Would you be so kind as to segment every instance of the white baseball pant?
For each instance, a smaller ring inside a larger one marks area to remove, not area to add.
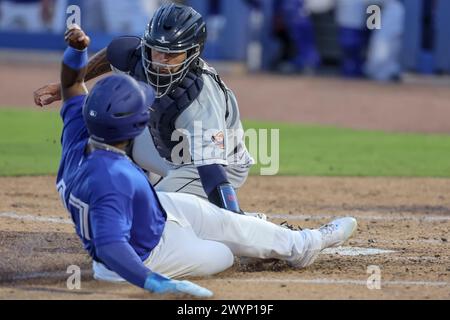
[[[169,193],[159,192],[158,196],[163,207],[169,216],[160,242],[152,251],[150,256],[144,263],[151,270],[173,278],[208,276],[224,271],[233,265],[234,256],[264,259],[277,259],[299,263],[305,267],[314,261],[321,249],[322,243],[320,232],[316,230],[293,231],[263,220],[233,213],[220,208],[193,195],[178,193]],[[102,264],[94,262],[94,277],[99,280],[112,281],[124,281],[121,277],[106,268]]]

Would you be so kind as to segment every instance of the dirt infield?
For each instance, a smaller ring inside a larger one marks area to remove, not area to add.
[[[351,215],[357,217],[359,224],[358,231],[348,245],[361,248],[359,254],[370,254],[369,249],[393,250],[388,253],[350,256],[344,251],[321,255],[314,265],[304,270],[293,270],[281,263],[271,263],[252,265],[238,264],[230,270],[210,279],[198,279],[199,283],[213,290],[217,299],[317,299],[321,298],[386,299],[450,299],[450,246],[448,241],[450,226],[450,181],[445,179],[336,178],[251,177],[240,195],[242,206],[248,210],[267,211],[272,221],[279,223],[285,220],[303,227],[315,227],[329,220],[332,216]],[[54,189],[54,177],[19,178],[0,178],[0,247],[2,259],[0,263],[0,298],[102,299],[157,298],[129,285],[101,283],[92,279],[89,260],[83,251]],[[69,291],[66,286],[67,267],[74,264],[82,268],[82,290]],[[369,290],[365,284],[369,276],[367,269],[371,264],[381,268],[381,290]]]
[[[443,179],[251,177],[239,195],[242,205],[246,210],[267,212],[271,220],[277,223],[285,221],[305,227],[316,227],[335,216],[352,215],[358,219],[359,225],[357,233],[347,245],[354,247],[353,252],[346,248],[323,254],[314,265],[304,270],[293,270],[281,263],[271,262],[249,266],[238,262],[233,268],[215,277],[194,280],[214,291],[216,299],[450,299],[450,179]],[[88,257],[84,252],[65,211],[60,204],[54,185],[54,177],[0,178],[0,299],[141,299],[161,299],[129,285],[101,283],[93,280]],[[450,92],[446,86],[433,86],[414,83],[390,86],[364,82],[331,79],[260,76],[245,77],[226,75],[227,84],[236,92],[244,118],[332,125],[357,128],[413,132],[450,132]],[[59,65],[50,63],[44,65],[0,63],[0,106],[30,107],[32,103],[32,91],[41,85],[57,79]],[[71,265],[79,265],[82,271],[82,290],[68,290],[66,286],[67,268]],[[368,277],[367,268],[372,265],[378,266],[381,271],[381,290],[369,290],[366,284]]]

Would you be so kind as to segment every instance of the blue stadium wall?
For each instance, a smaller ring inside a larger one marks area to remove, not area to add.
[[[433,51],[423,50],[423,3],[430,0],[404,0],[406,11],[406,30],[403,44],[404,48],[403,61],[405,69],[426,73],[435,71],[450,72],[450,0],[438,0],[434,27]],[[219,40],[215,43],[208,42],[205,51],[206,58],[213,60],[245,61],[248,43],[251,36],[249,30],[249,18],[250,10],[243,0],[221,0],[220,9],[226,18],[225,31],[220,34]],[[65,46],[61,35],[55,34],[29,34],[17,32],[0,32],[0,48],[48,50],[63,50]],[[262,33],[261,39],[264,50],[263,65],[267,67],[277,49],[278,45],[273,39],[271,34],[272,10],[274,0],[262,0],[264,13],[266,18]],[[90,33],[93,40],[91,50],[96,51],[106,46],[114,36],[100,33]],[[209,13],[209,0],[187,0],[186,2],[192,6],[206,17]],[[70,4],[82,5],[82,0],[72,0]]]

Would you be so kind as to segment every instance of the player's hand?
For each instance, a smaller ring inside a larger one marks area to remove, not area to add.
[[[46,85],[34,91],[34,101],[37,106],[41,106],[42,107],[50,104],[56,101],[60,101],[61,99],[61,88],[59,83],[52,83],[47,85]]]
[[[78,50],[82,50],[86,49],[89,45],[90,43],[90,39],[85,33],[78,25],[74,24],[66,31],[65,36],[65,40],[69,46]]]
[[[145,285],[145,289],[153,293],[164,294],[186,294],[191,295],[198,298],[208,298],[213,296],[213,293],[209,290],[205,288],[199,286],[189,281],[184,280],[184,281],[173,280],[171,279],[156,273],[151,273],[147,278]]]

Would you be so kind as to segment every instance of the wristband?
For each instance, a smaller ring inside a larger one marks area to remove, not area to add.
[[[209,201],[222,208],[236,213],[241,213],[236,193],[233,187],[230,183],[225,183],[218,186],[209,194],[208,199]]]
[[[69,46],[64,52],[63,63],[67,66],[74,70],[79,70],[87,66],[88,62],[88,58],[87,47],[83,50],[78,50]]]

